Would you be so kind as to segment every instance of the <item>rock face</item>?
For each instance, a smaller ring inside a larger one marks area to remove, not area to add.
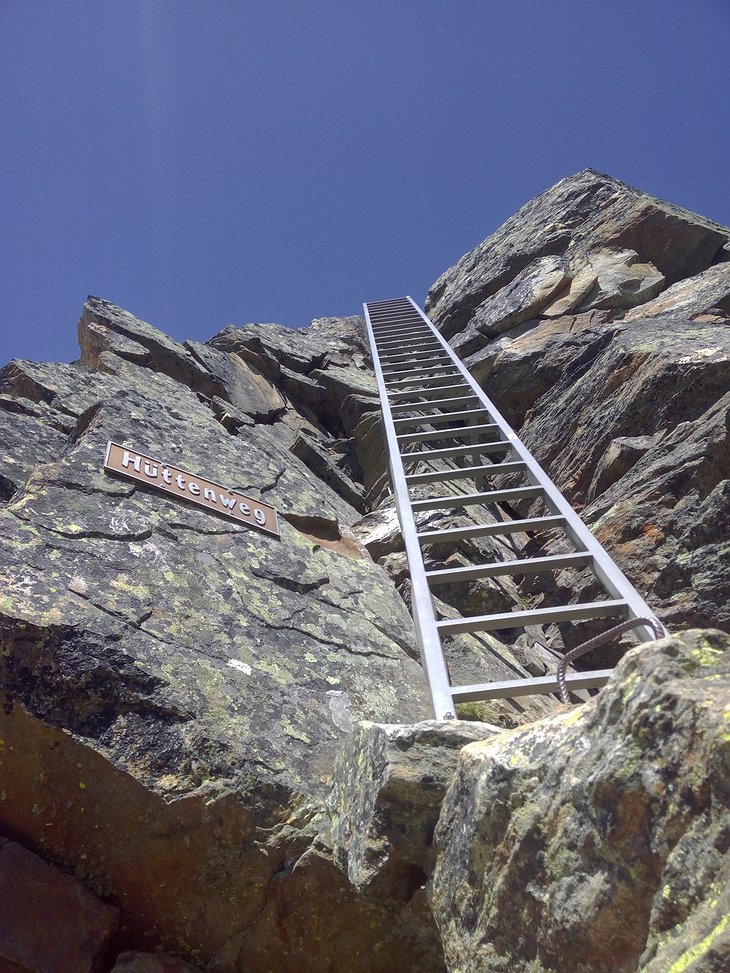
[[[471,744],[462,751],[457,776],[446,797],[436,833],[437,859],[430,896],[450,969],[471,973],[505,973],[513,971],[576,973],[663,973],[682,970],[705,973],[727,969],[730,964],[730,791],[728,787],[730,760],[730,639],[721,632],[689,633],[629,652],[597,700],[526,728],[503,733],[498,739]]]
[[[581,304],[593,306],[592,296],[605,306],[623,308],[631,305],[626,296],[632,292],[646,293],[659,287],[661,276],[670,284],[702,272],[720,257],[727,257],[728,229],[686,210],[654,198],[610,177],[588,169],[563,180],[524,206],[498,230],[444,273],[428,292],[426,310],[449,337],[461,331],[475,315],[476,310],[531,265],[534,271],[553,273],[554,262],[538,262],[547,257],[563,257],[567,284],[581,277],[580,296],[574,295]],[[553,290],[547,287],[541,294],[544,305],[553,299]],[[644,266],[638,269],[630,266],[637,258]],[[620,256],[621,251],[631,251],[638,256]],[[601,282],[603,264],[608,282]]]
[[[193,966],[177,957],[162,953],[148,954],[132,951],[124,951],[118,958],[111,973],[199,973],[198,968]]]
[[[10,840],[0,853],[23,858],[26,877],[48,867],[105,917],[118,916],[117,932],[84,939],[86,969],[109,971],[203,969],[208,973],[393,973],[444,973],[444,953],[424,887],[436,862],[433,900],[450,968],[458,971],[471,913],[457,923],[432,832],[444,846],[447,815],[457,816],[455,789],[440,812],[463,746],[506,728],[523,728],[484,747],[515,747],[532,723],[557,712],[555,698],[496,700],[459,713],[485,722],[423,723],[432,716],[409,615],[410,584],[388,482],[375,384],[361,318],[321,318],[297,332],[276,323],[229,326],[205,343],[179,342],[100,298],[88,298],[79,325],[80,361],[69,364],[12,361],[0,371],[0,827]],[[670,626],[729,625],[726,558],[730,523],[728,230],[588,170],[563,182],[530,204],[434,284],[428,302],[435,320],[618,561]],[[102,471],[109,439],[263,501],[280,511],[280,540]],[[575,633],[532,626],[524,630],[454,636],[444,644],[452,679],[461,683],[551,673]],[[639,917],[620,949],[655,973],[680,922],[690,949],[705,942],[715,906],[702,877],[657,919],[645,898],[664,866],[652,857],[625,906]],[[561,572],[553,578],[476,579],[445,587],[435,607],[446,618],[592,596],[589,573]],[[555,535],[524,534],[423,545],[429,568],[453,567],[560,548]],[[697,875],[716,875],[725,847],[702,788],[689,818],[711,822],[714,845],[696,845]],[[459,508],[417,515],[424,530],[489,521],[495,511]],[[539,973],[523,936],[508,944],[497,934],[506,968]],[[9,948],[0,956],[11,971],[45,967]],[[478,896],[488,862],[470,864],[467,886]],[[647,730],[659,755],[668,723],[655,720]],[[560,973],[573,961],[550,939]],[[507,918],[489,914],[488,937]],[[554,725],[557,740],[572,724],[562,717]],[[22,916],[4,923],[22,938]],[[613,714],[617,750],[623,725]]]
[[[669,627],[714,626],[730,629],[727,564],[730,533],[730,396],[730,229],[650,197],[612,178],[587,170],[561,182],[531,202],[433,284],[427,303],[432,317],[500,409],[625,572]],[[556,582],[553,593],[564,598],[591,597],[591,579],[575,577]],[[543,536],[532,541],[531,554],[560,550],[557,537]],[[531,580],[520,589],[529,600],[537,597]],[[553,645],[571,636],[548,632]]]
[[[336,749],[358,719],[419,719],[428,714],[427,691],[414,655],[412,622],[390,579],[348,530],[361,514],[288,446],[307,435],[325,452],[343,431],[336,404],[348,378],[364,353],[356,320],[320,322],[311,333],[291,334],[279,357],[305,384],[316,371],[317,396],[307,407],[280,391],[266,374],[279,367],[275,357],[261,368],[215,346],[178,345],[150,326],[99,299],[89,299],[79,326],[82,361],[71,366],[13,362],[0,375],[1,466],[3,478],[0,628],[4,712],[0,764],[3,782],[0,817],[7,830],[48,860],[64,864],[98,894],[122,904],[120,947],[168,950],[219,969],[321,970],[339,953],[342,929],[360,915],[359,930],[348,937],[352,969],[375,969],[369,952],[376,942],[390,942],[416,969],[429,962],[380,905],[358,901],[318,843],[319,819]],[[101,471],[107,440],[120,442],[263,499],[280,511],[280,541]],[[303,933],[321,907],[320,945]],[[361,399],[371,390],[371,374],[351,383]]]
[[[118,924],[118,909],[98,900],[80,882],[50,866],[18,844],[0,837],[0,969],[13,973],[93,973],[104,956],[107,945]]]

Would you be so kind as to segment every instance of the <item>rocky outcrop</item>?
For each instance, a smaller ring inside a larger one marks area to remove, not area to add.
[[[722,632],[692,630],[628,652],[599,696],[577,709],[568,708],[531,725],[508,731],[479,724],[430,722],[407,726],[361,725],[343,750],[336,767],[331,800],[334,854],[354,885],[394,901],[414,887],[427,894],[444,948],[447,969],[464,973],[659,973],[689,969],[699,973],[725,970],[730,959],[730,931],[727,920],[730,867],[730,793],[726,784],[730,751],[730,638]]]
[[[727,259],[728,229],[679,207],[654,198],[607,175],[588,169],[563,180],[524,206],[499,229],[445,272],[430,289],[425,308],[449,338],[464,330],[482,304],[517,278],[528,267],[552,275],[555,264],[542,258],[563,257],[567,283],[580,279],[581,285],[574,288],[574,297],[584,306],[607,306],[620,309],[631,305],[627,295],[637,292],[646,300],[659,285],[662,276],[669,285],[702,272],[718,259]],[[551,286],[540,290],[540,301],[546,305],[555,296]],[[646,267],[631,269],[637,259]],[[600,284],[602,274],[610,281]]]
[[[728,790],[730,693],[730,638],[718,632],[690,632],[628,653],[598,698],[574,711],[567,710],[529,728],[510,731],[462,749],[456,778],[446,796],[435,835],[436,861],[430,896],[450,969],[473,973],[553,973],[663,973],[684,970],[713,973],[730,965],[730,854],[730,794]]]
[[[334,868],[329,850],[318,842],[319,820],[336,750],[357,719],[420,719],[428,713],[426,687],[416,661],[409,612],[388,577],[348,530],[361,514],[289,446],[315,429],[320,453],[332,450],[336,393],[346,379],[317,379],[326,393],[317,411],[281,394],[265,370],[215,347],[177,344],[133,316],[95,298],[88,301],[80,325],[82,361],[71,366],[13,362],[0,374],[3,478],[0,627],[3,700],[1,769],[4,782],[0,813],[5,828],[48,861],[61,863],[99,895],[123,907],[119,946],[140,950],[161,948],[218,969],[264,968],[318,970],[332,964],[343,930],[353,923],[360,931],[349,938],[352,968],[370,969],[373,944],[388,940],[415,969],[430,964],[399,922],[376,903],[360,902]],[[120,442],[265,500],[280,512],[280,541],[101,471],[107,440]],[[316,341],[345,349],[352,359],[365,354],[352,321],[319,323]],[[320,907],[324,931],[317,947],[305,931]],[[345,375],[358,370],[342,361],[330,367]],[[360,396],[371,380],[368,375],[351,386]],[[328,375],[320,348],[315,371]],[[308,354],[310,336],[297,336]]]
[[[390,514],[387,547],[370,555],[366,512],[386,498],[385,466],[375,391],[360,319],[320,319],[298,333],[277,325],[230,326],[205,345],[175,342],[148,324],[98,298],[88,299],[79,326],[81,361],[67,365],[13,361],[0,372],[2,575],[0,622],[2,688],[4,696],[2,774],[15,782],[0,802],[0,821],[28,847],[73,873],[100,897],[122,905],[118,947],[137,952],[162,949],[221,973],[250,967],[309,970],[332,966],[346,937],[350,970],[388,970],[388,955],[397,950],[406,968],[437,971],[443,965],[437,938],[418,888],[391,900],[355,890],[333,863],[325,806],[336,752],[359,719],[413,722],[431,714],[426,688],[418,663],[397,525]],[[280,512],[280,541],[101,470],[109,439],[271,503]],[[463,635],[447,649],[455,678],[527,673],[514,651],[497,639]],[[482,714],[500,725],[515,726],[550,712],[550,703],[499,700]],[[452,613],[495,593],[467,585],[443,611]]]
[[[432,715],[409,616],[410,582],[388,484],[377,396],[361,318],[321,318],[297,332],[278,324],[230,325],[206,343],[177,342],[109,302],[90,297],[79,322],[80,361],[69,364],[12,361],[0,373],[0,827],[11,839],[0,850],[57,873],[118,932],[84,938],[84,961],[92,971],[204,969],[209,973],[319,972],[391,973],[395,956],[403,972],[443,973],[445,960],[456,971],[474,930],[468,908],[458,920],[440,849],[453,837],[445,822],[470,808],[460,751],[475,740],[520,760],[522,742],[547,725],[558,743],[575,723],[565,716],[529,729],[558,710],[551,696],[462,705],[454,723],[422,722]],[[728,451],[727,230],[588,170],[544,193],[441,278],[430,295],[432,315],[627,573],[674,629],[694,624],[727,626]],[[703,876],[717,875],[724,847],[706,785],[693,785],[691,812],[679,820],[670,808],[657,813],[683,844],[697,814],[716,844],[687,844],[697,881],[666,914],[645,901],[655,881],[675,882],[659,851],[638,872],[636,915],[620,962],[642,949],[647,972],[677,952],[680,927],[690,950],[710,941],[713,900]],[[109,439],[213,480],[279,510],[280,540],[102,470]],[[451,677],[458,684],[554,672],[564,650],[587,632],[529,626],[525,630],[453,636],[444,643]],[[567,570],[550,577],[479,578],[440,588],[435,607],[444,618],[592,597],[592,575]],[[536,532],[423,545],[429,568],[454,567],[561,548],[557,536]],[[457,505],[451,511],[419,511],[421,528],[463,527],[522,512]],[[510,945],[501,938],[505,916],[488,914],[480,944],[517,971],[529,952],[527,932]],[[667,670],[666,648],[625,664],[612,692],[634,699],[633,673],[645,665]],[[474,857],[455,896],[480,895],[489,862]],[[716,753],[676,740],[680,774]],[[656,718],[641,745],[662,758],[668,724]],[[1,955],[10,969],[45,969],[30,953],[22,961],[8,948]],[[554,936],[548,892],[533,924]],[[612,709],[608,722],[618,754],[626,727]],[[546,749],[544,808],[551,805],[552,742]],[[590,792],[580,812],[603,820]],[[532,887],[505,867],[499,881]],[[426,894],[434,863],[433,901],[438,927]],[[605,694],[578,721],[595,719]],[[572,952],[553,968],[569,971]],[[523,969],[539,973],[537,953]]]
[[[625,572],[670,627],[707,626],[729,627],[726,561],[729,552],[730,400],[729,230],[588,169],[561,182],[531,202],[439,279],[428,294],[431,314],[483,387]],[[519,593],[533,603],[548,596],[563,600],[591,598],[597,590],[589,573],[546,581],[527,578]],[[566,549],[562,538],[545,535],[530,541],[533,555]],[[545,632],[553,647],[582,640],[589,630]]]

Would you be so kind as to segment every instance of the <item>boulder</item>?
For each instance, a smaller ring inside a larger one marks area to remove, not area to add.
[[[298,458],[320,479],[331,487],[357,510],[363,512],[365,507],[363,488],[358,481],[362,481],[362,473],[349,440],[329,440],[321,445],[313,435],[301,432],[290,447],[292,454]]]
[[[179,344],[157,329],[127,312],[97,297],[88,297],[78,327],[78,333],[82,364],[103,370],[109,370],[109,357],[101,362],[102,355],[111,353],[127,361],[159,372],[209,398],[220,397],[231,403],[236,409],[263,421],[284,408],[283,396],[258,370],[214,348],[191,341]]]
[[[528,321],[489,341],[483,341],[481,347],[464,360],[473,376],[488,393],[510,424],[517,428],[521,427],[528,412],[537,400],[568,374],[578,372],[584,363],[591,360],[609,341],[616,326],[608,323],[608,312],[591,311],[585,314],[569,315],[555,319],[545,318]]]
[[[460,754],[457,775],[446,796],[435,834],[436,863],[429,895],[449,968],[463,973],[518,972],[654,973],[691,969],[697,973],[714,973],[730,965],[730,929],[726,918],[730,900],[730,818],[728,710],[730,695],[730,639],[720,632],[694,631],[638,648],[625,657],[597,699],[539,722],[466,747]]]
[[[611,441],[596,468],[593,480],[589,489],[589,493],[594,496],[600,495],[621,478],[652,448],[657,445],[663,434],[663,430],[652,436],[629,436],[617,437]]]
[[[428,721],[412,725],[359,724],[338,757],[330,800],[334,856],[354,886],[385,897],[410,898],[414,891],[424,885],[429,867],[433,833],[444,796],[455,774],[459,751],[467,744],[493,736],[501,730],[483,722],[445,721]]]
[[[462,357],[479,348],[482,343],[480,336],[494,337],[538,315],[556,293],[571,282],[566,269],[566,261],[561,257],[549,256],[536,259],[520,272],[507,284],[479,305],[464,330],[455,335],[453,345],[456,352]]]
[[[246,362],[277,383],[286,393],[294,409],[298,409],[334,438],[351,434],[355,424],[369,411],[377,408],[377,392],[368,352],[363,319],[356,317],[315,319],[308,328],[295,331],[279,324],[251,324],[238,329],[230,326],[212,338],[207,344]]]

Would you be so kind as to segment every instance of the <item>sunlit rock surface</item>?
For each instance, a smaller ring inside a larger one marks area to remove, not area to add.
[[[79,323],[80,361],[69,364],[11,361],[0,374],[0,833],[120,914],[118,930],[92,961],[98,973],[196,968],[211,973],[383,973],[469,970],[461,950],[474,931],[469,910],[456,917],[442,855],[433,884],[437,926],[426,894],[437,851],[431,836],[464,743],[495,733],[483,723],[422,723],[433,716],[409,618],[410,580],[389,489],[377,395],[362,318],[321,318],[298,332],[279,324],[228,325],[207,343],[178,342],[101,298],[88,298]],[[729,627],[727,554],[730,531],[728,229],[587,169],[547,190],[441,277],[428,297],[434,320],[621,566],[672,630],[694,625]],[[702,876],[719,874],[725,805],[702,803],[711,784],[686,811],[687,834],[707,823],[715,845],[690,843],[687,861],[694,884],[661,903],[619,898],[602,912],[605,930],[628,926],[616,955],[654,973],[707,956],[702,973],[725,969],[722,919],[710,928],[717,899]],[[272,504],[280,511],[281,540],[262,534],[101,471],[106,442],[111,439]],[[459,635],[444,642],[451,679],[461,684],[554,672],[563,651],[594,631],[578,624]],[[595,597],[589,570],[477,580],[439,588],[436,609],[445,618]],[[429,568],[455,567],[562,549],[558,536],[539,532],[423,545]],[[559,708],[553,696],[474,703],[460,715],[515,731],[493,742],[520,763],[512,743]],[[490,917],[474,955],[488,946],[510,971],[543,972],[524,944],[534,932],[506,913]],[[527,514],[529,509],[460,507],[419,514],[419,528],[459,527]],[[549,943],[556,971],[569,971],[576,954],[563,928]],[[490,862],[474,858],[458,895],[481,895]],[[670,724],[659,719],[647,723],[645,750],[665,754]],[[698,743],[687,780],[716,780],[708,752]],[[633,753],[631,731],[611,722],[616,758]],[[664,660],[651,648],[641,656],[649,688]],[[532,857],[514,882],[524,891],[543,865]],[[585,815],[600,818],[602,806],[585,797]],[[551,738],[544,751],[546,781],[554,755]],[[553,722],[556,746],[571,723]],[[459,814],[454,788],[444,814]],[[587,775],[611,769],[604,755]],[[443,815],[438,842],[451,840]],[[546,816],[557,799],[545,791]]]
[[[621,567],[668,626],[730,626],[727,561],[730,556],[730,272],[730,230],[592,170],[565,179],[534,200],[444,274],[431,288],[428,300],[431,315],[488,394]],[[566,600],[591,599],[598,591],[589,573],[557,578],[551,595]],[[533,556],[562,550],[560,538],[543,535],[530,544]],[[578,626],[575,633],[553,631],[550,638],[571,645],[596,628]],[[545,598],[544,579],[528,579],[521,593],[532,600]],[[563,292],[547,296],[562,273]]]
[[[633,651],[625,657],[596,701],[463,749],[456,778],[446,797],[435,837],[437,859],[430,894],[449,969],[467,973],[553,973],[666,973],[670,970],[715,973],[730,966],[730,791],[728,787],[730,764],[730,638],[723,633],[691,631]]]
[[[79,325],[83,361],[72,366],[13,362],[1,372],[3,436],[0,457],[3,481],[0,615],[3,696],[1,829],[83,879],[97,894],[119,902],[124,913],[118,945],[167,951],[223,968],[323,969],[340,953],[342,931],[353,925],[348,951],[353,969],[373,969],[372,949],[386,941],[416,970],[430,963],[404,926],[375,903],[362,903],[334,869],[328,850],[318,845],[319,821],[336,751],[358,719],[420,720],[429,713],[425,681],[415,659],[412,622],[389,578],[348,530],[361,514],[289,448],[291,440],[316,428],[323,450],[334,437],[327,430],[335,399],[326,399],[320,416],[284,396],[267,376],[239,356],[207,346],[179,345],[125,311],[91,298]],[[281,540],[256,532],[101,471],[107,440],[117,441],[272,503],[280,512]],[[365,354],[355,325],[350,320],[322,323],[317,333],[355,356]],[[373,381],[367,371],[352,386],[359,391]],[[306,930],[319,920],[318,947]],[[292,338],[309,349],[307,332]],[[339,372],[358,375],[342,362]]]

